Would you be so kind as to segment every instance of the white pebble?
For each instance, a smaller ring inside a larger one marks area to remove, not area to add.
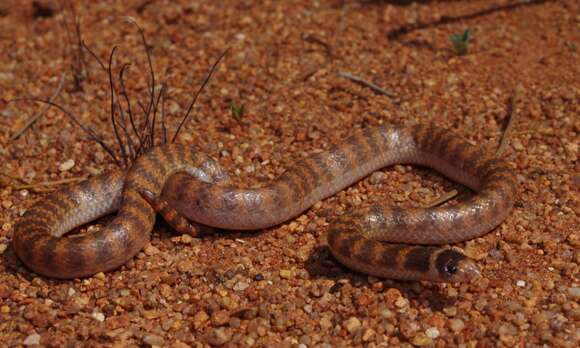
[[[516,283],[516,284],[518,287],[522,287],[522,288],[526,286],[526,282],[523,280],[518,280]]]
[[[59,170],[63,172],[71,169],[74,167],[75,163],[73,159],[68,159],[68,160],[64,162],[59,165]]]
[[[243,281],[240,281],[236,283],[233,288],[236,291],[242,291],[249,287],[249,285],[248,283]]]
[[[426,336],[433,339],[438,338],[440,334],[439,330],[435,327],[429,327],[425,332]]]
[[[105,317],[103,313],[97,312],[93,312],[92,315],[92,317],[96,320],[100,322],[103,322],[105,319]]]
[[[35,345],[39,345],[40,343],[40,335],[36,333],[34,333],[30,335],[26,337],[26,338],[23,342],[24,345],[28,346]]]

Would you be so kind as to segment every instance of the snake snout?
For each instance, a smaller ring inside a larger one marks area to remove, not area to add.
[[[468,258],[458,261],[457,265],[457,269],[454,275],[453,274],[454,281],[461,282],[470,282],[477,278],[481,278],[481,271],[479,267],[474,260]]]
[[[473,279],[481,275],[480,269],[474,260],[468,257],[460,250],[456,248],[447,248],[438,254],[436,260],[436,267],[439,277],[441,277],[442,281],[449,282],[469,282]]]

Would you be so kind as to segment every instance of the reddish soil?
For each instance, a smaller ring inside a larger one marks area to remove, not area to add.
[[[576,1],[275,1],[126,1],[74,2],[61,10],[55,1],[22,2],[9,0],[0,4],[0,231],[0,346],[155,346],[178,347],[233,346],[275,347],[406,346],[524,346],[577,347],[580,341],[579,274],[580,250],[578,134],[580,130],[580,3]],[[147,60],[138,30],[122,18],[131,15],[143,28],[153,60],[157,88],[167,83],[166,118],[171,135],[210,66],[227,47],[231,47],[197,102],[179,141],[198,146],[218,159],[239,184],[252,185],[265,182],[289,168],[294,160],[337,144],[354,129],[386,123],[433,122],[494,152],[511,117],[510,141],[501,154],[513,164],[520,184],[516,208],[503,224],[488,235],[460,245],[483,266],[483,277],[473,284],[437,284],[376,279],[350,271],[333,260],[324,245],[328,221],[341,212],[376,201],[408,207],[425,205],[447,190],[459,187],[432,171],[408,166],[385,168],[380,180],[366,179],[320,203],[297,218],[271,229],[254,233],[226,233],[200,238],[178,235],[160,221],[144,251],[120,269],[85,279],[66,281],[48,279],[28,271],[15,257],[11,242],[15,221],[57,183],[95,175],[114,167],[111,157],[60,111],[36,103],[10,100],[29,96],[51,98],[64,75],[63,87],[54,100],[114,146],[107,75],[86,49],[80,58],[74,23],[77,17],[82,40],[106,65],[113,46],[118,46],[113,64],[116,79],[123,63],[132,63],[125,73],[127,88],[134,101],[147,101]],[[470,29],[472,35],[465,55],[455,53],[448,37]],[[338,71],[356,75],[396,95],[393,99],[338,75]],[[12,137],[38,112],[40,117],[17,138]],[[242,117],[232,117],[231,103],[245,106]]]

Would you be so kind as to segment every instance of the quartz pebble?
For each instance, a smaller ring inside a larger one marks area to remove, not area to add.
[[[75,161],[72,159],[68,159],[60,164],[59,166],[59,170],[62,172],[64,172],[69,170],[73,168],[75,164]]]
[[[143,341],[147,346],[152,347],[162,347],[164,343],[164,339],[157,335],[149,334],[144,336]]]
[[[361,323],[359,319],[355,317],[352,317],[345,321],[344,326],[347,330],[351,334],[355,332],[361,327]]]
[[[41,336],[39,334],[35,333],[26,337],[24,341],[23,342],[24,345],[27,346],[39,345],[40,343]]]

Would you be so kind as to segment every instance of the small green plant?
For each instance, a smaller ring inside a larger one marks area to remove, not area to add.
[[[453,49],[456,54],[461,55],[466,54],[468,50],[468,43],[471,37],[471,33],[470,29],[466,29],[463,33],[464,34],[453,34],[450,36],[450,40],[453,46]]]
[[[232,115],[238,122],[241,122],[241,120],[244,115],[245,109],[243,104],[241,105],[235,105],[237,104],[233,101],[230,102],[230,107]]]

